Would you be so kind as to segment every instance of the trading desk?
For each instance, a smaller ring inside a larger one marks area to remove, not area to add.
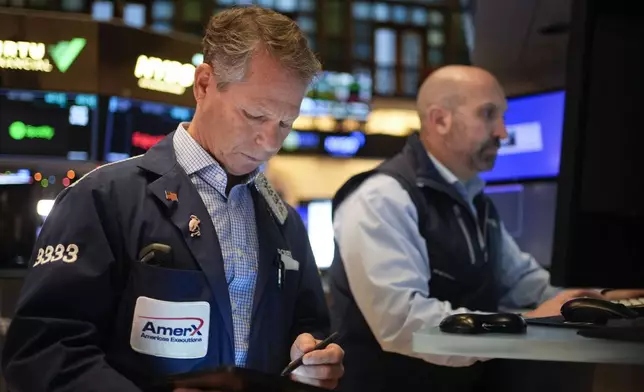
[[[577,329],[546,327],[529,325],[525,335],[496,334],[468,335],[442,333],[438,327],[423,329],[413,334],[412,346],[414,351],[421,354],[452,355],[482,358],[496,358],[502,370],[498,378],[505,388],[497,389],[502,391],[593,392],[644,392],[644,343],[634,343],[588,338],[577,335]]]
[[[413,350],[419,353],[442,355],[455,355],[472,357],[551,361],[595,363],[644,365],[644,343],[634,343],[588,338],[577,335],[577,329],[535,326],[529,325],[526,334],[492,334],[472,335],[450,334],[441,332],[438,327],[430,328],[416,332],[413,336]]]

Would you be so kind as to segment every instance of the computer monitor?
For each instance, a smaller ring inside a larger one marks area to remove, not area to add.
[[[106,122],[105,161],[112,162],[144,153],[168,134],[175,130],[180,122],[191,121],[194,114],[194,109],[169,104],[118,97],[110,97]]]
[[[539,181],[535,182],[495,185],[487,186],[484,191],[494,204],[508,233],[513,237],[521,250],[532,255],[538,263],[545,267],[549,267],[551,263],[553,235],[556,206],[557,185],[555,181]]]
[[[561,91],[553,91],[508,98],[508,109],[505,115],[506,126],[509,137],[503,140],[494,169],[488,172],[482,173],[480,177],[489,182],[500,182],[519,181],[531,179],[553,178],[557,176],[559,171],[561,143],[564,111],[565,93]]]
[[[644,287],[644,205],[642,194],[644,187],[644,161],[642,157],[642,132],[644,92],[644,61],[641,55],[644,51],[644,9],[635,2],[628,0],[576,0],[573,4],[566,81],[566,111],[557,203],[552,271],[552,283],[563,286],[608,287]]]
[[[360,72],[353,74],[338,72],[324,71],[313,80],[308,89],[306,95],[301,104],[300,117],[327,117],[339,120],[344,119],[349,119],[361,122],[366,122],[369,114],[372,97],[372,79],[368,73]]]
[[[92,94],[81,94],[66,92],[0,89],[0,155],[13,156],[48,157],[83,161],[96,159],[96,146],[98,130],[97,96]]]
[[[332,217],[332,202],[328,199],[322,199],[318,200],[301,201],[297,209],[306,226],[309,240],[318,268],[324,270],[330,267],[333,260],[335,250],[334,235]]]

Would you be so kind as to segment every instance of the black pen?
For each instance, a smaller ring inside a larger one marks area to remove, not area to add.
[[[304,355],[308,354],[308,352],[301,356],[287,365],[281,373],[281,376],[285,376],[293,372],[297,368],[303,364],[303,359]],[[325,349],[329,344],[333,343],[338,336],[340,332],[334,332],[329,336],[325,339],[317,344],[315,346],[310,352]]]

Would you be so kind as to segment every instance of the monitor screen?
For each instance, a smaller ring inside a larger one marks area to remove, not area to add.
[[[401,151],[405,144],[407,139],[402,137],[378,134],[371,135],[360,132],[343,133],[335,132],[307,132],[294,130],[289,133],[282,145],[280,154],[303,155],[311,156],[315,155],[328,156],[336,158],[353,158],[382,159],[392,157]]]
[[[331,117],[337,119],[350,119],[358,121],[366,121],[370,111],[372,84],[371,76],[366,73],[358,73],[354,74],[325,71],[313,80],[301,105],[300,115],[307,117]]]
[[[556,208],[557,186],[555,182],[533,182],[524,184],[494,185],[486,187],[485,192],[492,200],[508,232],[515,240],[522,251],[529,253],[542,265],[546,267],[550,266]]]
[[[23,156],[39,156],[54,157],[73,160],[92,160],[96,158],[96,136],[98,132],[97,96],[89,94],[78,94],[63,92],[54,92],[2,89],[0,93],[0,155]]]
[[[189,121],[193,118],[194,108],[184,107],[154,102],[115,97],[111,97],[109,102],[108,115],[106,122],[106,145],[105,160],[111,162],[145,153],[150,148],[161,140],[168,134],[175,130],[180,122]]]
[[[301,202],[297,210],[302,218],[307,229],[309,240],[318,268],[322,269],[326,269],[331,266],[334,256],[335,249],[333,225],[332,220],[332,200],[322,199],[324,200],[314,200],[306,202]]]
[[[508,99],[508,109],[505,116],[506,127],[509,137],[503,140],[494,169],[490,172],[482,173],[481,177],[488,181],[511,181],[541,178],[552,178],[557,176],[559,172],[561,146],[564,112],[565,92],[558,91]]]

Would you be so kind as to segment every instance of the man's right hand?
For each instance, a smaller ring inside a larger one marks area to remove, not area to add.
[[[575,298],[586,297],[602,299],[605,299],[603,295],[596,290],[580,289],[574,289],[570,290],[566,290],[561,292],[554,297],[544,302],[536,309],[525,314],[524,315],[525,318],[532,318],[556,316],[561,314],[561,308],[563,304],[570,300]]]

